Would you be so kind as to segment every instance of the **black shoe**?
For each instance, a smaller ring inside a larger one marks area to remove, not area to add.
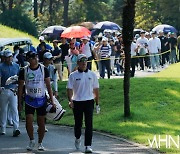
[[[16,137],[20,135],[20,129],[19,131],[18,129],[13,132],[13,137]]]

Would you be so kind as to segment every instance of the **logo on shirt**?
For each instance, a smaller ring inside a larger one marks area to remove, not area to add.
[[[33,80],[35,76],[34,73],[28,73],[27,75],[27,79],[32,80]]]

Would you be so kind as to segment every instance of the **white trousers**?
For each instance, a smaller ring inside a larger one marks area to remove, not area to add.
[[[11,113],[10,113],[12,116],[13,128],[15,132],[16,128],[17,130],[19,126],[19,119],[18,110],[17,99],[17,95],[13,95],[15,94],[11,91],[12,90],[6,89],[2,91],[0,95],[0,106],[1,110],[0,115],[0,124],[2,128],[0,128],[4,131],[6,131],[7,117],[8,108]]]

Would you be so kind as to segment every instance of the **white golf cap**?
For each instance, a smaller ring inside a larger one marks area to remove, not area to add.
[[[0,51],[0,56],[4,56],[4,51]]]
[[[5,50],[4,52],[4,56],[7,57],[13,56],[12,52],[9,50]]]
[[[40,36],[39,39],[40,40],[44,41],[45,40],[44,36]]]
[[[108,39],[109,38],[104,37],[103,36],[102,41],[106,41],[107,43]]]
[[[87,58],[88,57],[84,54],[79,54],[77,58],[77,61],[79,61],[83,58]]]
[[[89,42],[90,38],[88,36],[84,36],[80,39],[84,40],[88,40]]]
[[[53,58],[52,54],[49,52],[45,52],[47,53],[44,53],[43,57],[47,59],[49,59]]]

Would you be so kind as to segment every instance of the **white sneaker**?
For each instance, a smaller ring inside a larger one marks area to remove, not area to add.
[[[1,127],[1,135],[5,135],[6,133],[6,128]]]
[[[45,132],[48,132],[48,130],[46,126],[45,128]]]
[[[85,149],[85,153],[92,153],[92,149],[91,146],[86,146]]]
[[[77,150],[80,148],[81,143],[81,139],[75,139],[75,146]]]
[[[29,144],[26,149],[29,151],[32,151],[34,149],[35,145],[35,140],[30,140]]]
[[[42,144],[43,143],[39,143],[38,146],[38,150],[41,151],[45,151],[45,149]]]

